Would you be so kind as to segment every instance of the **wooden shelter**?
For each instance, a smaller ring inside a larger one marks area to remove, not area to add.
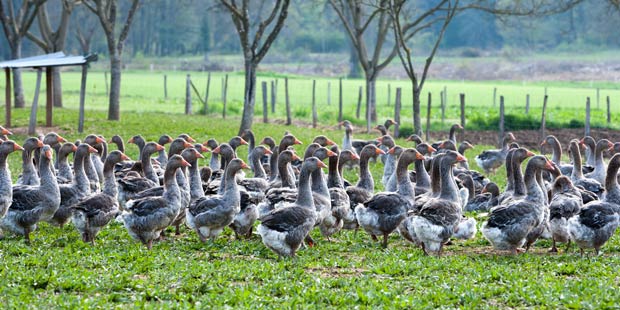
[[[83,132],[85,91],[87,71],[88,64],[98,59],[97,54],[90,54],[83,56],[69,56],[61,52],[48,54],[0,62],[0,68],[5,69],[6,83],[6,99],[5,122],[5,127],[11,127],[11,103],[12,99],[11,74],[11,69],[24,68],[32,68],[37,70],[37,82],[33,104],[32,104],[29,128],[29,134],[34,134],[36,122],[36,115],[42,70],[45,69],[46,73],[46,127],[52,127],[53,99],[53,81],[52,68],[63,66],[82,66],[82,77],[80,93],[80,102],[78,131]]]

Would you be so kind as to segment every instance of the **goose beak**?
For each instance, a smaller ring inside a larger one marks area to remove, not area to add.
[[[50,160],[52,160],[52,151],[50,150],[48,150],[43,153],[45,153],[45,157],[49,159]]]
[[[191,164],[185,160],[183,159],[181,159],[181,165],[184,167],[191,167]]]
[[[195,151],[195,156],[198,158],[204,158],[204,157],[201,153],[196,150]]]
[[[334,157],[338,155],[334,152],[330,150],[327,150],[327,156],[330,157]]]
[[[327,166],[326,164],[321,161],[318,161],[317,163],[317,167],[322,168],[326,168]]]
[[[388,154],[394,154],[395,152],[395,147],[393,147],[389,149]]]
[[[608,151],[612,151],[614,146],[614,144],[610,142],[608,142]]]
[[[436,149],[431,146],[428,146],[428,150],[429,154],[431,154],[437,151]]]
[[[195,142],[195,138],[194,140],[191,136],[188,135],[187,141],[191,143],[194,143]]]
[[[529,151],[527,151],[526,156],[529,157],[535,156],[535,154],[533,152]]]
[[[206,147],[204,145],[200,145],[200,147],[198,151],[201,152],[210,152],[210,150]]]
[[[358,155],[354,153],[352,155],[352,159],[355,160],[359,160],[360,159],[359,155]]]
[[[481,191],[481,194],[486,193],[488,192],[486,187],[483,187]]]
[[[184,147],[187,148],[193,147],[193,145],[189,142],[185,141],[187,142],[184,142]]]
[[[106,142],[105,139],[100,138],[102,137],[97,137],[95,141],[96,141],[97,144],[100,144]]]
[[[457,159],[456,157],[457,162],[467,162],[467,160],[464,156],[459,154],[458,156],[457,154]]]
[[[425,158],[421,153],[417,152],[416,153],[416,160],[424,160]]]
[[[6,128],[2,128],[2,132],[1,130],[2,135],[13,135],[13,133],[7,129]]]
[[[579,145],[585,145],[585,141],[583,137],[582,139],[579,140]]]
[[[242,160],[241,164],[241,168],[244,169],[250,169],[249,165],[248,165],[244,162]]]
[[[547,160],[545,165],[545,169],[549,171],[555,171],[555,167],[551,161]]]
[[[547,143],[546,140],[543,140],[540,144],[540,146],[544,146],[548,144]]]
[[[299,145],[303,144],[301,141],[296,138],[295,139],[294,144],[301,144]]]
[[[457,128],[460,129],[464,129],[462,125],[458,124],[457,123]]]
[[[57,137],[57,141],[60,143],[68,142],[67,141],[67,140],[61,136],[59,134]]]
[[[134,138],[133,137],[131,138],[126,142],[130,143],[134,143]]]
[[[292,160],[292,161],[299,160],[300,160],[300,157],[298,155],[294,154],[293,153]]]
[[[220,150],[220,146],[216,147],[212,152],[214,154],[219,154],[221,149]]]
[[[335,142],[329,139],[327,139],[326,142],[327,145],[334,145],[335,143]]]
[[[265,141],[264,137],[259,143],[260,144],[266,144]]]
[[[24,151],[24,148],[16,143],[14,143],[14,151]]]
[[[241,138],[240,141],[241,145],[248,145],[248,142]]]
[[[38,140],[37,143],[37,147],[40,148],[44,146],[43,142],[40,140]]]
[[[126,154],[122,153],[121,154],[121,160],[131,160],[131,158],[129,158]]]
[[[77,146],[75,145],[73,145],[72,150],[72,152],[76,152],[77,150]]]
[[[406,141],[409,141],[407,142],[412,141],[412,137],[410,136],[408,137],[407,137]]]
[[[272,151],[266,148],[264,150],[264,155],[272,155],[273,153]]]
[[[159,151],[164,150],[164,147],[161,145],[156,143],[156,150]]]
[[[377,156],[378,155],[382,155],[386,154],[385,151],[381,150],[382,149],[377,148],[375,152]]]
[[[88,146],[88,149],[89,153],[98,153],[98,151],[94,148],[90,146]]]

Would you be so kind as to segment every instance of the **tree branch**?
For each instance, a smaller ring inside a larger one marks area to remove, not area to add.
[[[282,6],[280,10],[280,14],[278,16],[276,23],[266,39],[263,45],[256,54],[256,62],[260,62],[266,54],[272,44],[282,28],[288,13],[288,8],[291,0],[282,0]]]
[[[130,27],[133,21],[136,12],[139,6],[139,0],[133,0],[132,5],[129,11],[124,25],[121,31],[118,42],[118,50],[122,50],[123,45],[128,35]]]

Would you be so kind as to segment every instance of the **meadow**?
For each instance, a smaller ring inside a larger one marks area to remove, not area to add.
[[[257,235],[247,240],[236,240],[228,230],[213,243],[201,243],[194,232],[184,228],[181,235],[155,244],[151,251],[132,240],[121,225],[114,223],[102,231],[95,246],[83,243],[73,225],[57,228],[43,223],[33,235],[33,245],[27,246],[21,238],[8,235],[0,243],[0,302],[8,308],[212,308],[540,308],[616,308],[620,295],[617,267],[620,263],[620,241],[616,235],[604,246],[602,255],[581,257],[576,248],[556,255],[547,253],[551,242],[540,240],[529,253],[513,256],[494,251],[480,233],[472,241],[455,241],[441,258],[424,256],[422,251],[395,235],[391,236],[388,249],[384,250],[364,232],[343,231],[328,241],[313,231],[317,246],[299,251],[297,259],[280,259],[263,245]],[[200,142],[210,138],[226,142],[238,129],[239,115],[231,112],[226,120],[222,120],[217,112],[219,94],[212,97],[213,114],[182,116],[185,73],[168,73],[169,99],[163,100],[162,75],[127,71],[123,76],[122,121],[115,122],[105,121],[107,105],[102,73],[93,72],[90,77],[84,135],[77,132],[77,74],[68,72],[63,75],[66,108],[54,110],[54,129],[71,141],[82,138],[89,133],[98,133],[108,138],[117,133],[126,140],[136,133],[154,141],[164,132],[173,136],[187,132]],[[256,122],[253,128],[258,139],[268,135],[279,137],[288,129],[305,144],[297,147],[298,153],[315,135],[325,134],[337,142],[342,141],[343,133],[335,129],[337,84],[332,79],[332,106],[320,103],[320,128],[314,129],[303,125],[289,126]],[[468,105],[476,106],[475,89],[479,92],[479,110],[489,110],[493,83],[465,83],[458,89],[459,82],[432,82],[428,89],[438,92],[446,84],[451,97],[462,90],[468,92]],[[291,92],[293,110],[308,111],[310,94],[306,79],[290,79],[299,91]],[[593,93],[590,87],[556,85],[548,91],[569,100]],[[363,82],[347,80],[344,84],[350,90],[345,92],[346,118],[353,118],[358,86]],[[29,109],[16,109],[14,113],[15,141],[24,141]],[[544,92],[544,85],[498,85],[498,90],[511,89],[517,95],[526,87],[532,94]],[[20,170],[20,155],[11,154],[10,165],[14,180]],[[241,75],[229,76],[230,89],[242,89]],[[478,152],[492,146],[477,146],[476,151],[466,153],[472,168],[478,169],[473,158]],[[377,183],[383,168],[381,164],[372,164],[371,169]],[[435,130],[445,131],[449,125],[443,125],[433,110]],[[578,112],[580,103],[550,108]],[[502,169],[492,179],[503,187],[506,172]],[[389,116],[387,104],[380,102],[379,120]],[[229,108],[242,107],[235,94],[230,96]],[[135,160],[138,148],[128,144],[126,153]],[[206,75],[193,73],[198,85],[206,85]],[[353,182],[357,177],[355,171],[348,171],[344,176]],[[407,86],[405,81],[391,81],[393,97],[395,85]],[[282,119],[284,105],[279,104],[276,117]],[[356,132],[355,138],[370,138],[376,136]],[[239,156],[246,159],[247,147],[240,147]],[[216,90],[220,75],[214,75],[212,82]],[[42,108],[39,112],[39,126],[45,120]],[[399,138],[398,143],[407,147],[413,145]],[[614,96],[618,97],[618,90],[604,90]],[[484,214],[470,214],[482,222]],[[458,117],[451,112],[446,122]],[[261,115],[260,104],[257,104],[257,116]],[[209,156],[199,164],[207,164]]]

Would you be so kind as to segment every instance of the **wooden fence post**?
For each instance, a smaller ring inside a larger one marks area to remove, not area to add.
[[[312,87],[312,122],[313,128],[316,128],[317,124],[317,119],[318,119],[316,107],[316,80],[313,80]]]
[[[208,105],[208,101],[210,88],[211,74],[210,72],[208,73],[206,91],[205,96],[204,107],[204,111],[205,115],[207,115],[209,110]]]
[[[541,127],[540,132],[541,130],[541,136],[540,140],[542,141],[545,137],[546,125],[546,112],[548,97],[546,94],[544,97],[542,112],[541,123]]]
[[[80,96],[79,109],[79,113],[78,132],[82,134],[84,127],[84,122],[85,114],[84,116],[85,104],[85,96],[86,90],[87,84],[86,86],[88,68],[88,64],[84,64],[83,66],[82,64],[82,75],[81,79]]]
[[[226,118],[226,114],[227,96],[227,90],[228,74],[226,74],[224,79],[223,88],[222,98],[223,102],[223,106],[222,115],[224,119]]]
[[[356,113],[356,118],[359,119],[360,117],[360,113],[362,97],[362,86],[360,86],[359,89],[358,99]]]
[[[271,112],[272,114],[275,113],[276,97],[276,92],[277,90],[275,85],[275,81],[272,80],[271,83]]]
[[[399,137],[399,128],[401,121],[400,115],[401,109],[401,91],[402,91],[400,87],[398,87],[397,89],[396,87],[395,102],[395,114],[394,119],[396,123],[394,126],[394,137],[397,138]]]
[[[391,84],[388,84],[388,89],[387,102],[387,106],[391,105],[390,104],[391,98]]]
[[[606,97],[607,113],[607,125],[609,126],[611,121],[610,112],[610,97],[608,96]]]
[[[35,89],[35,93],[31,110],[28,132],[31,136],[35,134],[36,122],[38,105],[38,101],[40,89],[41,80],[42,76],[42,70],[41,68],[37,68],[37,77]]]
[[[266,81],[262,81],[261,84],[262,93],[263,105],[263,121],[264,123],[268,123],[268,110],[267,91],[267,83]]]
[[[530,104],[530,94],[526,94],[526,99],[525,114],[527,115],[529,114]]]
[[[342,112],[343,104],[343,93],[342,82],[342,78],[339,78],[339,106],[338,121],[339,123],[343,121],[343,110]],[[340,124],[339,126],[339,130],[341,128]]]
[[[46,127],[51,127],[52,125],[53,102],[54,95],[53,92],[53,80],[52,67],[46,67],[46,91],[47,95],[46,110]]]
[[[191,79],[190,74],[187,74],[186,77],[186,91],[185,110],[185,114],[187,115],[191,114],[192,105],[191,90]]]
[[[497,89],[498,88],[494,87],[493,92],[493,108],[496,108],[497,104],[496,106],[497,93]]]
[[[600,109],[600,88],[597,88],[596,91],[596,98],[597,106],[597,110]]]
[[[8,128],[12,127],[11,126],[11,103],[12,97],[11,76],[11,68],[5,68],[5,78],[6,82],[5,89],[5,126]]]
[[[288,81],[288,77],[285,77],[285,98],[286,118],[286,125],[291,125],[291,114],[290,107],[289,94]]]
[[[461,121],[461,125],[463,128],[460,133],[460,140],[462,141],[464,138],[466,122],[465,117],[465,95],[464,93],[460,93],[460,103]]]
[[[327,104],[328,106],[331,105],[331,82],[328,82],[327,89]]]
[[[431,125],[430,127],[431,108],[431,101],[432,97],[431,92],[428,92],[427,114],[426,131],[426,141],[429,141],[430,129]]]
[[[441,122],[443,126],[445,119],[445,96],[443,91],[441,91],[440,94],[440,100],[441,118]]]
[[[499,113],[500,117],[499,122],[499,130],[498,145],[502,146],[502,144],[505,132],[505,113],[504,96],[500,96],[500,109]]]
[[[585,136],[589,136],[590,134],[590,117],[591,113],[590,101],[590,97],[587,97],[586,104],[585,126]]]
[[[167,82],[167,75],[164,75],[164,99],[166,100],[168,99]]]

